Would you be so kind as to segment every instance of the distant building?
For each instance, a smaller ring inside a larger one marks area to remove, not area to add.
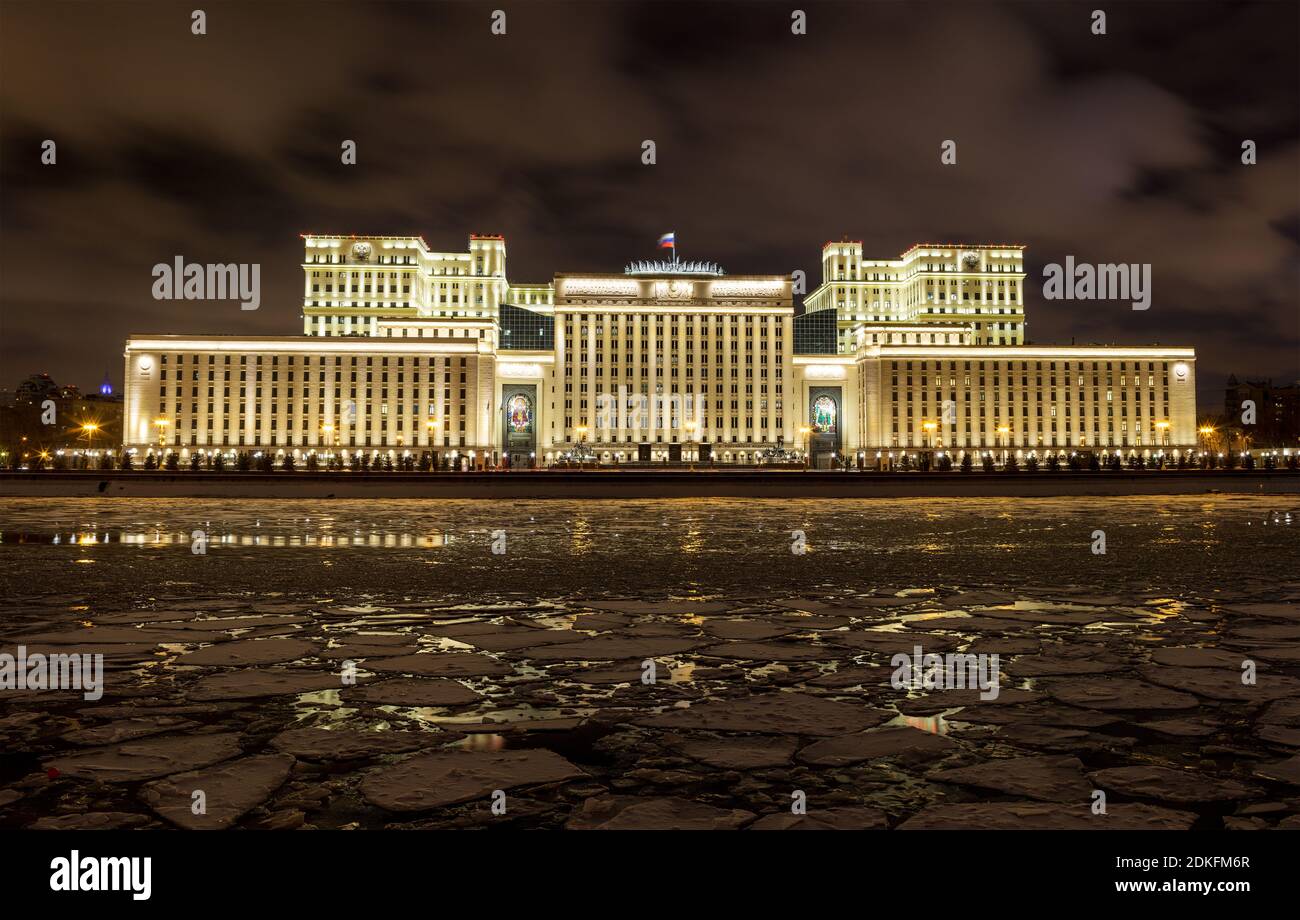
[[[47,373],[32,374],[16,386],[14,401],[21,404],[39,403],[48,398],[61,398],[60,388]]]
[[[1251,440],[1252,445],[1259,447],[1295,446],[1300,437],[1300,383],[1275,386],[1271,379],[1240,380],[1232,374],[1227,381],[1224,406],[1225,418],[1232,427],[1240,427]],[[1256,415],[1255,426],[1243,425],[1243,402],[1254,402]]]
[[[46,374],[33,374],[17,386],[13,401],[0,401],[0,465],[7,466],[26,455],[45,453],[53,455],[59,451],[118,450],[122,442],[123,399],[110,394],[83,396],[75,385],[60,386]],[[54,403],[52,413],[44,406],[48,399]]]

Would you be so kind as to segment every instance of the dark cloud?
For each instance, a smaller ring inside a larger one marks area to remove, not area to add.
[[[788,5],[651,3],[211,3],[206,37],[189,34],[191,4],[116,2],[94,4],[5,2],[0,8],[0,387],[38,369],[86,386],[117,368],[129,332],[293,333],[299,330],[301,232],[421,233],[433,247],[462,248],[469,232],[506,233],[513,280],[544,281],[557,271],[608,271],[650,253],[657,234],[676,229],[685,255],[719,260],[732,272],[819,271],[820,244],[844,236],[864,240],[868,254],[889,257],[920,241],[1020,242],[1029,246],[1030,333],[1036,341],[1193,344],[1199,351],[1201,401],[1214,407],[1226,373],[1300,377],[1300,95],[1295,78],[1298,7],[1287,3],[1110,4],[1107,36],[1090,34],[1091,3],[807,3],[809,35],[791,36]],[[197,261],[251,261],[263,264],[263,308],[242,313],[236,304],[157,303],[149,295],[151,266],[178,253]],[[1153,263],[1155,303],[1144,313],[1124,305],[1042,301],[1035,283],[1044,264],[1075,259]],[[510,19],[506,37],[489,34],[490,11],[503,5]],[[58,140],[59,166],[39,166],[39,142]],[[958,166],[939,165],[939,142],[957,140]],[[338,162],[343,139],[358,142],[359,166]],[[639,165],[642,140],[657,141],[659,165]],[[1244,138],[1259,144],[1259,165],[1239,164]]]

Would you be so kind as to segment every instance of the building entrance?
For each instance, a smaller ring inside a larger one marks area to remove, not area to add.
[[[535,466],[536,449],[535,384],[509,386],[503,390],[502,415],[503,452],[511,469],[526,469]]]

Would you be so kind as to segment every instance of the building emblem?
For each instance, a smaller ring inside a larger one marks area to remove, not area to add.
[[[813,429],[822,434],[831,434],[836,432],[836,424],[837,408],[833,398],[826,395],[821,395],[813,402]]]
[[[508,417],[511,430],[516,433],[529,433],[532,429],[532,419],[533,415],[530,401],[526,396],[519,394],[511,398],[508,404]]]
[[[654,288],[655,298],[662,300],[688,300],[694,297],[694,284],[688,281],[675,279],[673,280],[656,282]]]

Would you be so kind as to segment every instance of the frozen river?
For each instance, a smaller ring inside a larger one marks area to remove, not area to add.
[[[535,501],[0,500],[0,652],[103,654],[104,697],[92,702],[71,691],[0,690],[0,826],[464,826],[502,822],[523,826],[1076,826],[1099,818],[1089,809],[1098,788],[1108,795],[1110,826],[1266,827],[1300,822],[1295,751],[1300,744],[1300,510],[1289,497],[1209,496],[1051,499]],[[966,690],[891,685],[893,656],[915,650],[1000,657],[1001,693],[992,701]],[[185,803],[198,783],[216,788],[223,807],[195,817]],[[806,817],[789,813],[794,790],[809,802]],[[504,816],[490,810],[494,790],[509,795]]]
[[[221,594],[278,592],[309,597],[341,589],[383,598],[432,601],[635,593],[646,597],[740,591],[752,597],[797,590],[870,591],[980,585],[1007,587],[1105,586],[1123,591],[1233,588],[1295,569],[1300,550],[1300,508],[1291,497],[1214,496],[1040,499],[757,500],[739,499],[493,503],[419,500],[347,501],[148,499],[129,500],[0,499],[0,585],[10,594],[92,592],[101,603],[128,604],[174,590]],[[1107,553],[1092,553],[1095,530],[1105,531]],[[207,554],[193,553],[195,530],[206,533]],[[803,531],[807,553],[792,553],[795,530]]]

